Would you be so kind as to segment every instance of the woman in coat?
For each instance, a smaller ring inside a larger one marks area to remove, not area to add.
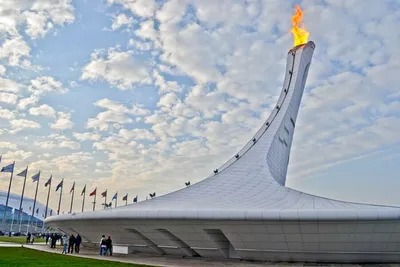
[[[67,246],[69,241],[69,237],[65,234],[62,236],[63,245],[63,249],[62,254],[67,254]]]

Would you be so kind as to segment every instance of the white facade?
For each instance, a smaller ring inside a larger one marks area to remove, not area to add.
[[[285,187],[286,176],[295,125],[303,91],[315,46],[312,42],[294,48],[288,52],[286,73],[283,88],[276,107],[252,140],[237,154],[208,178],[187,188],[150,200],[114,209],[51,217],[46,220],[47,224],[68,233],[80,233],[85,240],[96,243],[102,234],[111,235],[115,243],[127,245],[131,250],[162,254],[227,258],[312,261],[400,261],[400,237],[399,208],[346,202],[329,199],[308,194]]]

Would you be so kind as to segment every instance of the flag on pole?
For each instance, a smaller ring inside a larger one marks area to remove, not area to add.
[[[124,201],[126,201],[128,197],[128,194],[127,194],[121,199]]]
[[[94,190],[94,191],[90,193],[90,195],[88,196],[92,196],[96,195],[97,188],[95,189]]]
[[[133,203],[137,203],[138,199],[138,196],[137,196],[133,199]]]
[[[37,208],[36,213],[37,215],[39,212],[39,208]]]
[[[19,176],[25,177],[27,174],[27,168],[21,172],[16,175]]]
[[[39,173],[38,173],[35,175],[31,177],[32,181],[32,182],[36,182],[39,181],[40,175],[40,170]]]
[[[113,197],[112,200],[116,200],[117,198],[117,196],[118,192],[116,192]]]
[[[70,191],[70,195],[72,192],[73,190],[74,192],[75,186],[75,182],[74,182],[72,187]]]
[[[81,197],[86,191],[86,185],[85,185],[81,193]]]
[[[46,183],[45,182],[45,187],[48,187],[46,186],[51,185],[52,178],[52,174]]]
[[[63,186],[63,179],[57,186],[55,191],[57,192],[59,188],[62,188]]]
[[[4,167],[3,166],[1,170],[0,171],[1,172],[13,172],[14,170],[14,163],[9,165],[8,165]]]
[[[101,194],[102,197],[106,197],[107,195],[107,190],[102,193]]]

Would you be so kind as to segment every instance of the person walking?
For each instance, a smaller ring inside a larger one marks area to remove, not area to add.
[[[51,233],[49,238],[50,244],[50,248],[53,248],[53,245],[54,235],[55,234]]]
[[[26,240],[26,244],[29,244],[30,242],[31,237],[31,233],[29,231],[27,234]]]
[[[46,239],[46,245],[47,245],[50,237],[49,233],[47,233],[45,237]]]
[[[65,234],[62,236],[63,248],[62,254],[67,254],[67,246],[69,239],[67,235]]]
[[[79,253],[80,247],[80,243],[81,245],[82,239],[81,237],[78,233],[75,240],[75,252],[78,253]]]
[[[35,239],[35,234],[33,234],[31,235],[30,244],[33,244]]]
[[[74,254],[73,253],[75,244],[75,240],[76,240],[74,235],[72,233],[69,238],[68,249],[68,253]]]
[[[102,237],[100,241],[100,256],[105,255],[107,247],[106,244],[106,240],[105,235],[102,235]]]
[[[110,254],[108,255],[112,256],[112,241],[110,236],[108,236],[108,239],[106,241],[106,255]]]

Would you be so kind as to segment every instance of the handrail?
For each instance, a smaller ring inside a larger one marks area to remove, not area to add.
[[[291,67],[288,72],[290,76],[289,81],[287,87],[282,90],[276,106],[270,115],[253,137],[246,143],[242,149],[226,162],[219,168],[214,171],[214,174],[208,176],[206,179],[215,176],[219,174],[225,170],[249,151],[264,134],[274,120],[281,108],[283,103],[286,98],[292,81],[296,50],[289,52],[292,54],[293,58]]]

